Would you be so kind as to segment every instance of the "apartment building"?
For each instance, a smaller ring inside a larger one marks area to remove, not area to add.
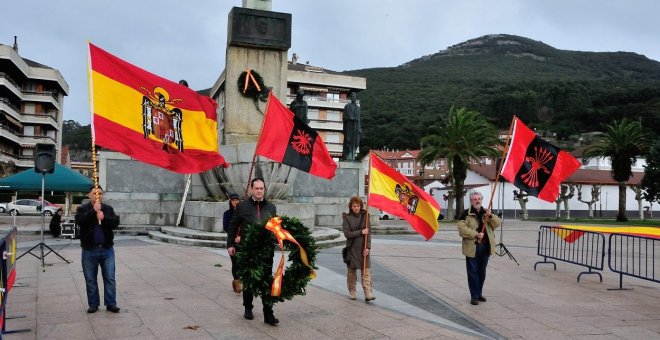
[[[0,44],[0,162],[7,164],[14,163],[19,169],[26,169],[34,166],[34,150],[36,143],[56,144],[57,155],[56,159],[60,159],[61,155],[63,112],[63,100],[69,91],[69,87],[59,71],[47,66],[20,56],[16,39],[13,46]]]
[[[366,78],[350,76],[316,66],[312,66],[307,63],[298,63],[298,56],[294,53],[291,61],[288,62],[287,78],[288,100],[286,104],[290,104],[295,98],[298,90],[302,89],[305,93],[304,98],[308,106],[308,113],[309,125],[317,131],[323,139],[331,156],[338,159],[342,157],[343,133],[343,114],[344,106],[350,102],[350,91],[358,92],[366,89]]]

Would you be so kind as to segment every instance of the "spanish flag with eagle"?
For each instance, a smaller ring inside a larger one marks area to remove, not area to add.
[[[548,202],[554,202],[559,192],[559,185],[580,167],[581,163],[573,156],[539,137],[516,117],[514,117],[512,133],[506,158],[502,167],[501,175],[515,186],[531,195]]]
[[[179,173],[186,174],[199,173],[217,166],[229,166],[218,151],[216,103],[210,98],[199,94],[187,87],[145,71],[89,43],[89,83],[90,105],[92,116],[92,136],[95,144],[127,155],[140,161]]]
[[[380,209],[405,220],[420,234],[427,240],[433,237],[438,228],[438,217],[440,213],[440,207],[438,203],[431,195],[412,183],[402,174],[393,169],[372,152],[370,156],[369,189],[367,205]]]

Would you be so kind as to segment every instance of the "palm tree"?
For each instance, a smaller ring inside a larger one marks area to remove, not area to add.
[[[625,222],[629,219],[626,216],[626,183],[632,175],[632,166],[636,161],[637,157],[645,154],[651,144],[651,137],[641,125],[641,123],[624,118],[622,120],[613,122],[612,124],[603,126],[605,132],[598,136],[595,143],[589,146],[585,149],[584,156],[588,158],[599,157],[609,157],[611,160],[611,170],[612,178],[619,183],[619,204],[617,216],[617,221]]]
[[[499,138],[497,129],[487,121],[485,117],[475,111],[471,111],[464,108],[456,109],[452,106],[447,115],[441,116],[441,124],[432,128],[432,134],[422,137],[422,147],[418,159],[424,164],[430,164],[441,158],[446,158],[448,162],[448,169],[454,185],[453,191],[456,198],[456,205],[455,220],[463,211],[464,183],[470,161],[480,161],[485,157],[496,158],[500,153],[498,146],[502,144]]]

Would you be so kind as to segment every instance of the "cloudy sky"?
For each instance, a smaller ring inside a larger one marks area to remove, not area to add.
[[[518,35],[541,41],[559,49],[589,51],[631,51],[660,61],[660,5],[654,0],[452,0],[273,0],[273,11],[292,13],[292,46],[288,54],[297,53],[303,62],[337,71],[377,67],[393,67],[424,55],[435,53],[452,45],[487,34],[501,33]],[[70,87],[70,94],[65,100],[64,119],[72,119],[86,126],[90,120],[86,83],[87,40],[115,55],[149,71],[172,80],[187,79],[191,87],[196,90],[211,87],[224,68],[226,39],[227,16],[232,6],[242,6],[242,0],[163,0],[159,1],[127,0],[72,0],[64,1],[42,0],[18,1],[3,1],[0,25],[0,44],[12,45],[14,35],[18,36],[19,55],[59,70]]]

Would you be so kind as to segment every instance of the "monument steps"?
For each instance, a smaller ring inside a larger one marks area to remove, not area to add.
[[[147,235],[151,231],[158,231],[163,227],[154,225],[124,225],[120,224],[118,228],[115,230],[115,234],[124,235],[136,236],[141,235]]]
[[[200,231],[183,227],[178,227],[168,226],[162,227],[158,230],[149,231],[148,236],[153,239],[163,242],[175,244],[205,247],[226,248],[226,233]],[[312,233],[312,235],[316,241],[317,247],[321,249],[329,248],[345,244],[345,237],[338,231],[330,228],[316,227]]]

